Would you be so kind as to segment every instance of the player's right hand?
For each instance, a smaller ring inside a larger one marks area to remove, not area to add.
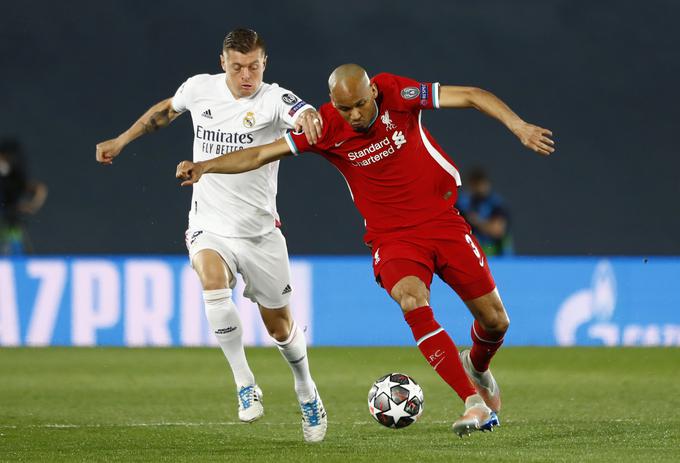
[[[199,163],[194,163],[190,161],[185,161],[180,162],[177,166],[176,173],[176,178],[184,180],[181,184],[181,186],[189,186],[197,183],[202,175],[204,170],[203,166]]]
[[[118,138],[108,140],[100,143],[96,145],[96,160],[100,163],[106,165],[112,164],[114,158],[118,156],[124,147],[125,145],[120,142]]]

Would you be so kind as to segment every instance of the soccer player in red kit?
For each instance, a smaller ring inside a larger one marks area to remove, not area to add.
[[[320,108],[322,136],[312,145],[303,134],[291,133],[276,142],[198,163],[184,161],[178,165],[176,176],[184,180],[183,185],[192,185],[205,173],[238,173],[251,170],[288,155],[310,151],[321,155],[335,166],[345,177],[355,204],[366,221],[365,241],[372,250],[374,271],[377,280],[401,307],[419,349],[433,368],[455,391],[465,403],[465,412],[453,425],[453,432],[462,436],[477,430],[491,430],[498,422],[497,413],[501,408],[500,390],[489,368],[490,360],[501,345],[509,325],[509,320],[489,269],[488,263],[469,226],[454,207],[461,175],[455,165],[422,124],[421,114],[424,109],[473,107],[497,119],[509,128],[525,146],[542,155],[549,155],[555,150],[550,131],[523,121],[504,103],[489,92],[476,88],[423,83],[390,74],[379,74],[371,80],[359,65],[347,64],[337,68],[330,76],[329,83],[331,101]],[[475,318],[471,331],[472,348],[459,353],[453,341],[435,319],[429,304],[429,287],[435,273],[458,293]]]

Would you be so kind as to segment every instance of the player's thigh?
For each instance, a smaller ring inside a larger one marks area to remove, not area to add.
[[[464,301],[472,300],[491,293],[495,288],[495,283],[491,274],[488,261],[480,246],[472,234],[464,231],[454,229],[446,240],[436,240],[436,247],[437,273],[460,297]]]
[[[230,287],[229,283],[232,278],[231,273],[218,252],[210,249],[205,249],[200,251],[193,257],[192,262],[193,267],[198,275],[204,290],[208,290],[221,289]]]
[[[191,263],[199,278],[204,290],[231,288],[235,285],[235,274],[237,266],[236,259],[228,239],[205,231],[187,231],[187,246]]]
[[[244,295],[254,302],[268,309],[278,309],[288,306],[292,292],[290,267],[288,253],[285,238],[278,228],[260,237],[243,239],[239,251],[239,270],[246,284]]]
[[[486,332],[500,332],[504,333],[508,329],[509,323],[509,318],[498,291],[495,287],[491,292],[476,298],[464,301],[473,316],[482,326]]]
[[[395,240],[381,243],[375,247],[373,266],[376,280],[401,307],[403,311],[409,311],[429,304],[429,289],[433,274],[433,266],[432,253],[426,248],[415,242],[404,240]]]

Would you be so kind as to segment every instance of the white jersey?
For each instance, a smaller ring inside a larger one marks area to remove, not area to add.
[[[194,127],[193,161],[203,161],[242,149],[270,143],[282,137],[288,129],[292,129],[300,112],[312,107],[289,91],[274,84],[262,83],[256,93],[249,97],[235,99],[227,86],[225,74],[210,75],[202,74],[190,78],[178,89],[172,100],[173,109],[179,113],[190,110]],[[279,221],[276,204],[278,161],[270,163],[252,171],[239,174],[205,174],[198,183],[194,184],[192,202],[189,214],[189,230],[206,230],[221,236],[242,238],[260,236],[272,231]]]

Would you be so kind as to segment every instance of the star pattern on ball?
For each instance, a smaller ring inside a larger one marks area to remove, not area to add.
[[[374,382],[369,392],[368,406],[371,414],[376,421],[382,425],[391,428],[404,428],[415,422],[420,416],[422,412],[423,395],[421,387],[409,376],[401,373],[391,373],[380,378]]]
[[[397,405],[393,401],[390,410],[382,412],[383,415],[390,416],[392,417],[395,423],[397,423],[401,417],[411,417],[412,415],[405,411],[405,407],[408,401],[403,401],[402,403]]]
[[[386,378],[379,382],[375,383],[377,389],[376,393],[376,397],[381,393],[386,393],[387,397],[391,397],[391,388],[394,386],[400,385],[399,383],[391,381],[391,375],[388,375]]]

